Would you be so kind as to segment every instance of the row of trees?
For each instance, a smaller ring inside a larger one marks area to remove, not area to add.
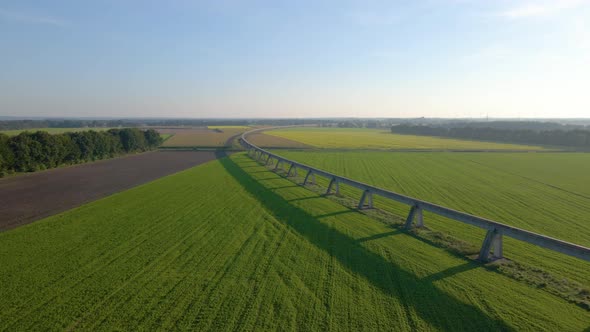
[[[580,148],[590,148],[590,130],[546,130],[510,129],[485,128],[467,127],[448,128],[419,125],[398,125],[391,128],[392,133],[404,134],[433,136],[501,142],[531,144],[558,146],[564,146]]]
[[[40,128],[96,128],[101,127],[105,128],[128,127],[136,127],[141,126],[141,122],[134,121],[120,120],[65,120],[50,119],[46,120],[6,120],[0,121],[0,130],[26,130]]]
[[[29,172],[56,167],[60,165],[74,164],[113,157],[117,155],[154,149],[162,143],[159,133],[152,129],[146,130],[141,130],[134,128],[126,128],[122,129],[112,129],[104,132],[90,131],[73,132],[53,135],[43,131],[31,132],[24,132],[16,136],[10,137],[0,132],[0,176],[13,172]]]
[[[296,119],[123,119],[101,120],[75,119],[44,119],[42,120],[0,120],[0,130],[16,130],[42,128],[121,128],[153,126],[208,126],[217,125],[221,126],[226,125],[242,125],[244,126],[257,124],[274,125],[291,125],[311,123],[316,123],[312,120]]]
[[[563,123],[559,122],[537,121],[512,121],[502,120],[500,121],[495,120],[491,121],[451,121],[435,123],[410,123],[414,125],[425,125],[433,127],[458,128],[487,128],[511,130],[530,130],[537,131],[560,130],[581,130],[590,129],[583,121],[573,122],[567,122]]]

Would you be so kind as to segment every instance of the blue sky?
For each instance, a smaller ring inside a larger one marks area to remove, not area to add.
[[[0,115],[32,116],[179,117],[473,117],[590,117],[590,0],[523,1],[509,0],[351,1],[144,1],[130,0],[62,1],[0,1]]]

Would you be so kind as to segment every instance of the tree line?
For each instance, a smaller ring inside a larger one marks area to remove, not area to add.
[[[583,130],[590,129],[583,121],[573,122],[564,122],[532,121],[526,121],[522,120],[516,121],[501,120],[501,121],[496,120],[484,121],[464,121],[454,120],[456,121],[451,121],[435,123],[410,123],[416,125],[424,125],[434,127],[457,128],[487,128],[511,130],[531,130],[535,131],[548,130]],[[402,123],[405,124],[410,124],[408,123]]]
[[[6,120],[0,121],[0,130],[24,130],[40,128],[100,128],[98,127],[106,128],[129,127],[137,127],[141,125],[140,123],[121,120],[61,120],[49,119],[47,120]]]
[[[107,131],[91,131],[71,132],[60,134],[50,134],[44,131],[30,132],[23,132],[15,136],[10,136],[0,133],[0,176],[15,172],[30,172],[52,168],[62,165],[67,165],[109,158],[122,154],[145,151],[153,149],[160,145],[164,139],[154,129],[142,130],[135,128],[124,128],[122,129],[111,129]]]
[[[0,120],[0,130],[15,130],[45,128],[108,128],[158,126],[195,126],[199,127],[212,126],[246,126],[258,124],[271,125],[295,125],[311,123],[316,123],[312,120],[296,119],[122,119],[100,120],[78,119],[53,119],[29,120]]]
[[[403,124],[391,127],[392,133],[443,137],[489,141],[511,143],[532,144],[556,146],[563,146],[579,148],[590,148],[590,131],[581,129],[571,130],[540,130],[518,129],[505,129],[478,127],[451,127],[451,128],[420,125],[409,125]]]

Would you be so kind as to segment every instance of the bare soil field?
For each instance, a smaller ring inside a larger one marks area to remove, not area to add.
[[[45,171],[0,179],[0,232],[14,228],[110,195],[217,158],[215,152],[201,151],[158,151],[129,156]]]
[[[233,139],[247,129],[236,128],[222,129],[208,129],[196,128],[198,129],[186,130],[177,130],[172,137],[165,141],[162,147],[166,148],[177,147],[204,147],[211,148],[230,147]],[[166,134],[173,133],[169,131],[164,132],[159,130],[160,133]]]

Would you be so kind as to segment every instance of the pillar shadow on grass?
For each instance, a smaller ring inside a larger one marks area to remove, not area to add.
[[[301,201],[306,200],[315,200],[320,199],[323,197],[319,195],[317,195],[315,196],[304,197],[298,198],[287,200],[289,202]]]
[[[326,214],[313,216],[315,217],[313,218],[320,219],[328,217],[332,217],[338,215],[347,214],[351,213],[356,212],[356,211],[352,209],[348,209],[346,210],[340,211]]]
[[[355,240],[358,242],[364,242],[378,239],[382,238],[396,235],[401,234],[406,234],[400,230],[395,230],[393,231],[387,232],[373,235]]]
[[[432,282],[444,279],[451,276],[479,267],[480,266],[473,262],[467,262],[457,266],[451,267],[442,271],[432,274],[426,277],[422,278],[422,281],[428,282]]]
[[[298,187],[298,185],[288,185],[284,186],[274,187],[269,187],[269,189],[274,190],[290,188]]]
[[[234,177],[244,188],[281,222],[285,224],[317,247],[332,256],[343,266],[351,272],[364,278],[384,293],[398,299],[406,311],[408,319],[415,330],[417,326],[411,319],[411,311],[415,312],[425,321],[436,328],[444,330],[495,331],[509,331],[513,329],[500,319],[491,317],[476,307],[462,302],[437,288],[431,281],[440,279],[438,277],[419,279],[413,274],[364,247],[356,240],[330,227],[305,211],[295,206],[260,183],[243,169],[232,158],[224,158],[224,152],[220,151],[219,161],[230,175]],[[440,273],[445,275],[453,272],[447,270]]]

